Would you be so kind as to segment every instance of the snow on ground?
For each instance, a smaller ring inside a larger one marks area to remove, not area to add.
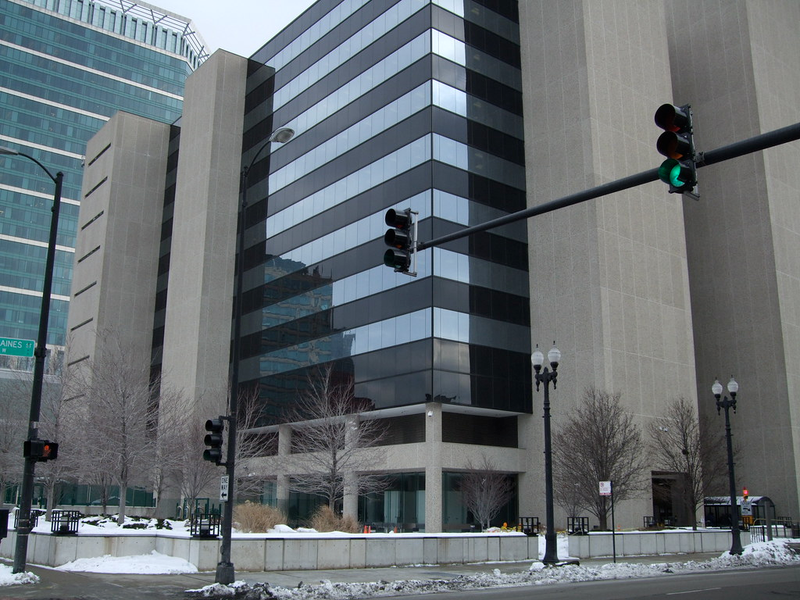
[[[800,564],[800,557],[789,548],[788,543],[800,541],[782,539],[777,541],[756,543],[746,546],[742,555],[733,556],[726,552],[711,560],[700,562],[694,561],[664,562],[645,564],[622,562],[589,566],[569,565],[547,569],[540,561],[533,562],[528,572],[505,574],[487,565],[487,572],[461,576],[446,580],[430,580],[384,581],[361,583],[334,583],[327,581],[294,589],[272,586],[267,582],[252,584],[239,581],[229,586],[215,584],[187,592],[198,598],[246,597],[253,600],[272,598],[283,600],[351,599],[370,598],[391,595],[427,593],[496,587],[505,587],[661,576],[679,573]],[[56,567],[62,571],[128,574],[168,574],[197,573],[197,568],[186,560],[153,552],[146,555],[122,557],[107,556],[78,560]],[[189,535],[185,522],[128,519],[122,528],[111,518],[83,518],[79,530],[80,535],[129,534],[151,533],[153,529],[165,529],[175,536]],[[0,565],[0,586],[40,582],[39,578],[30,572],[13,574],[10,566]],[[284,525],[269,533],[282,536],[292,532],[297,535],[316,534],[314,530],[294,530]],[[558,539],[558,557],[568,557],[568,538],[562,534]],[[49,532],[49,523],[42,521],[36,530]],[[545,546],[544,537],[540,535],[540,556],[544,556]],[[349,534],[331,532],[332,536]],[[248,536],[236,533],[235,538]]]
[[[162,554],[154,551],[147,555],[115,557],[107,555],[102,557],[86,558],[76,560],[57,567],[57,570],[76,572],[84,572],[114,574],[175,574],[194,573],[199,572],[194,565],[183,559]]]
[[[0,586],[14,585],[18,584],[37,583],[39,582],[39,577],[32,573],[26,572],[15,574],[12,573],[12,567],[7,565],[0,565]]]
[[[800,559],[786,545],[786,540],[753,544],[746,547],[741,556],[732,556],[726,552],[719,557],[708,561],[668,562],[652,564],[612,563],[589,567],[573,565],[551,568],[545,568],[541,562],[534,562],[527,573],[503,574],[498,569],[485,573],[461,576],[447,580],[413,580],[389,582],[385,581],[366,583],[333,583],[325,580],[316,585],[308,585],[297,588],[270,587],[267,582],[249,585],[241,581],[236,582],[230,586],[215,584],[196,590],[186,590],[189,595],[199,598],[245,597],[249,600],[277,599],[282,600],[339,600],[369,598],[393,595],[405,595],[487,588],[623,579],[663,576],[673,573],[688,573],[701,571],[788,565],[800,563]]]

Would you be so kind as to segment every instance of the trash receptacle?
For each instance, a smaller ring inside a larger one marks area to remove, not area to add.
[[[206,539],[214,539],[218,537],[220,531],[221,519],[221,515],[213,513],[209,514],[201,513],[196,513],[191,520],[190,533],[193,538]]]
[[[81,515],[80,511],[54,510],[51,516],[51,533],[58,535],[68,535],[77,534]]]

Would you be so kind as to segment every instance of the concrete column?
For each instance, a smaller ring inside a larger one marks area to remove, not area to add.
[[[357,474],[351,471],[345,473],[345,482],[343,502],[343,515],[352,517],[357,520],[358,510],[358,478]],[[349,415],[347,423],[347,429],[345,433],[345,444],[350,447],[357,442],[354,435],[357,431],[359,426],[359,420],[357,415]]]
[[[426,403],[426,439],[425,445],[426,451],[425,466],[425,532],[442,532],[443,519],[442,454],[442,405],[438,403]]]
[[[290,493],[290,484],[288,474],[284,472],[278,472],[277,477],[276,495],[277,495],[278,508],[288,516],[289,501]],[[291,451],[292,430],[289,425],[279,425],[278,452],[279,459],[276,464],[286,464]]]

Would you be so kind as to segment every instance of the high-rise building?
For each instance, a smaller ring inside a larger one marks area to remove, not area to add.
[[[48,340],[49,344],[62,348],[68,335],[67,320],[81,193],[81,183],[86,143],[118,110],[170,124],[181,115],[185,79],[206,57],[205,45],[188,19],[145,3],[68,0],[0,0],[0,145],[34,156],[54,174],[60,170],[64,176]],[[32,161],[4,155],[0,161],[0,242],[2,261],[0,282],[0,336],[36,340],[54,184]]]
[[[81,323],[120,324],[168,384],[193,397],[199,419],[225,411],[237,259],[243,274],[240,382],[260,396],[259,432],[278,441],[259,465],[275,479],[264,494],[300,518],[309,499],[292,491],[291,425],[282,418],[320,366],[328,366],[373,408],[363,418],[381,418],[389,436],[372,469],[389,476],[390,486],[375,498],[344,497],[344,509],[367,521],[435,531],[468,528],[468,515],[459,500],[458,475],[485,457],[517,482],[517,495],[499,519],[545,514],[540,395],[532,391],[530,352],[555,340],[563,355],[551,400],[555,427],[580,410],[586,388],[615,393],[644,432],[678,396],[712,410],[707,373],[738,373],[742,407],[734,425],[748,441],[736,472],[754,494],[771,497],[782,515],[798,515],[793,370],[795,287],[796,175],[787,167],[798,148],[792,145],[700,171],[700,202],[671,194],[660,181],[420,251],[415,278],[382,265],[386,208],[417,212],[423,241],[658,166],[653,113],[662,103],[693,104],[698,148],[705,149],[799,120],[790,96],[797,91],[797,5],[775,1],[767,12],[749,0],[734,2],[736,19],[715,3],[666,3],[455,0],[320,0],[248,60],[219,50],[188,79],[182,118],[171,126],[119,113],[90,141],[83,192],[95,190],[82,206],[82,222],[106,214],[103,226],[80,231],[70,327],[75,327],[74,359],[91,359],[97,342]],[[666,471],[651,458],[645,473],[646,491],[617,507],[617,524],[639,526],[643,517],[686,517],[675,499],[682,475]],[[760,251],[759,269],[734,252],[718,258],[709,220],[729,222],[731,197],[743,239]],[[726,185],[724,172],[756,159],[758,194]],[[709,289],[703,273],[717,265],[742,279],[747,303],[732,282]],[[723,117],[739,92],[748,96],[748,129]],[[768,366],[755,362],[754,333],[771,331]],[[236,258],[237,212],[245,199],[243,256]],[[297,132],[287,144],[268,143],[271,133],[285,126]],[[721,48],[736,38],[736,52],[695,49],[695,37]],[[125,167],[136,160],[153,175],[146,188],[137,173]],[[749,209],[763,216],[758,231],[744,231]],[[771,310],[758,314],[755,303],[763,290]],[[141,243],[129,243],[132,218]],[[655,485],[673,492],[655,498]],[[780,472],[762,468],[779,460]],[[136,139],[123,133],[147,130]]]

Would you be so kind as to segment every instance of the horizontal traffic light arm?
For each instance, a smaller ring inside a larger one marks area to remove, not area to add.
[[[519,211],[428,241],[417,241],[417,251],[441,245],[470,235],[514,222],[543,214],[659,180],[658,167],[548,202],[544,204]],[[762,134],[710,151],[697,154],[697,168],[708,166],[800,139],[800,122],[786,127]]]

